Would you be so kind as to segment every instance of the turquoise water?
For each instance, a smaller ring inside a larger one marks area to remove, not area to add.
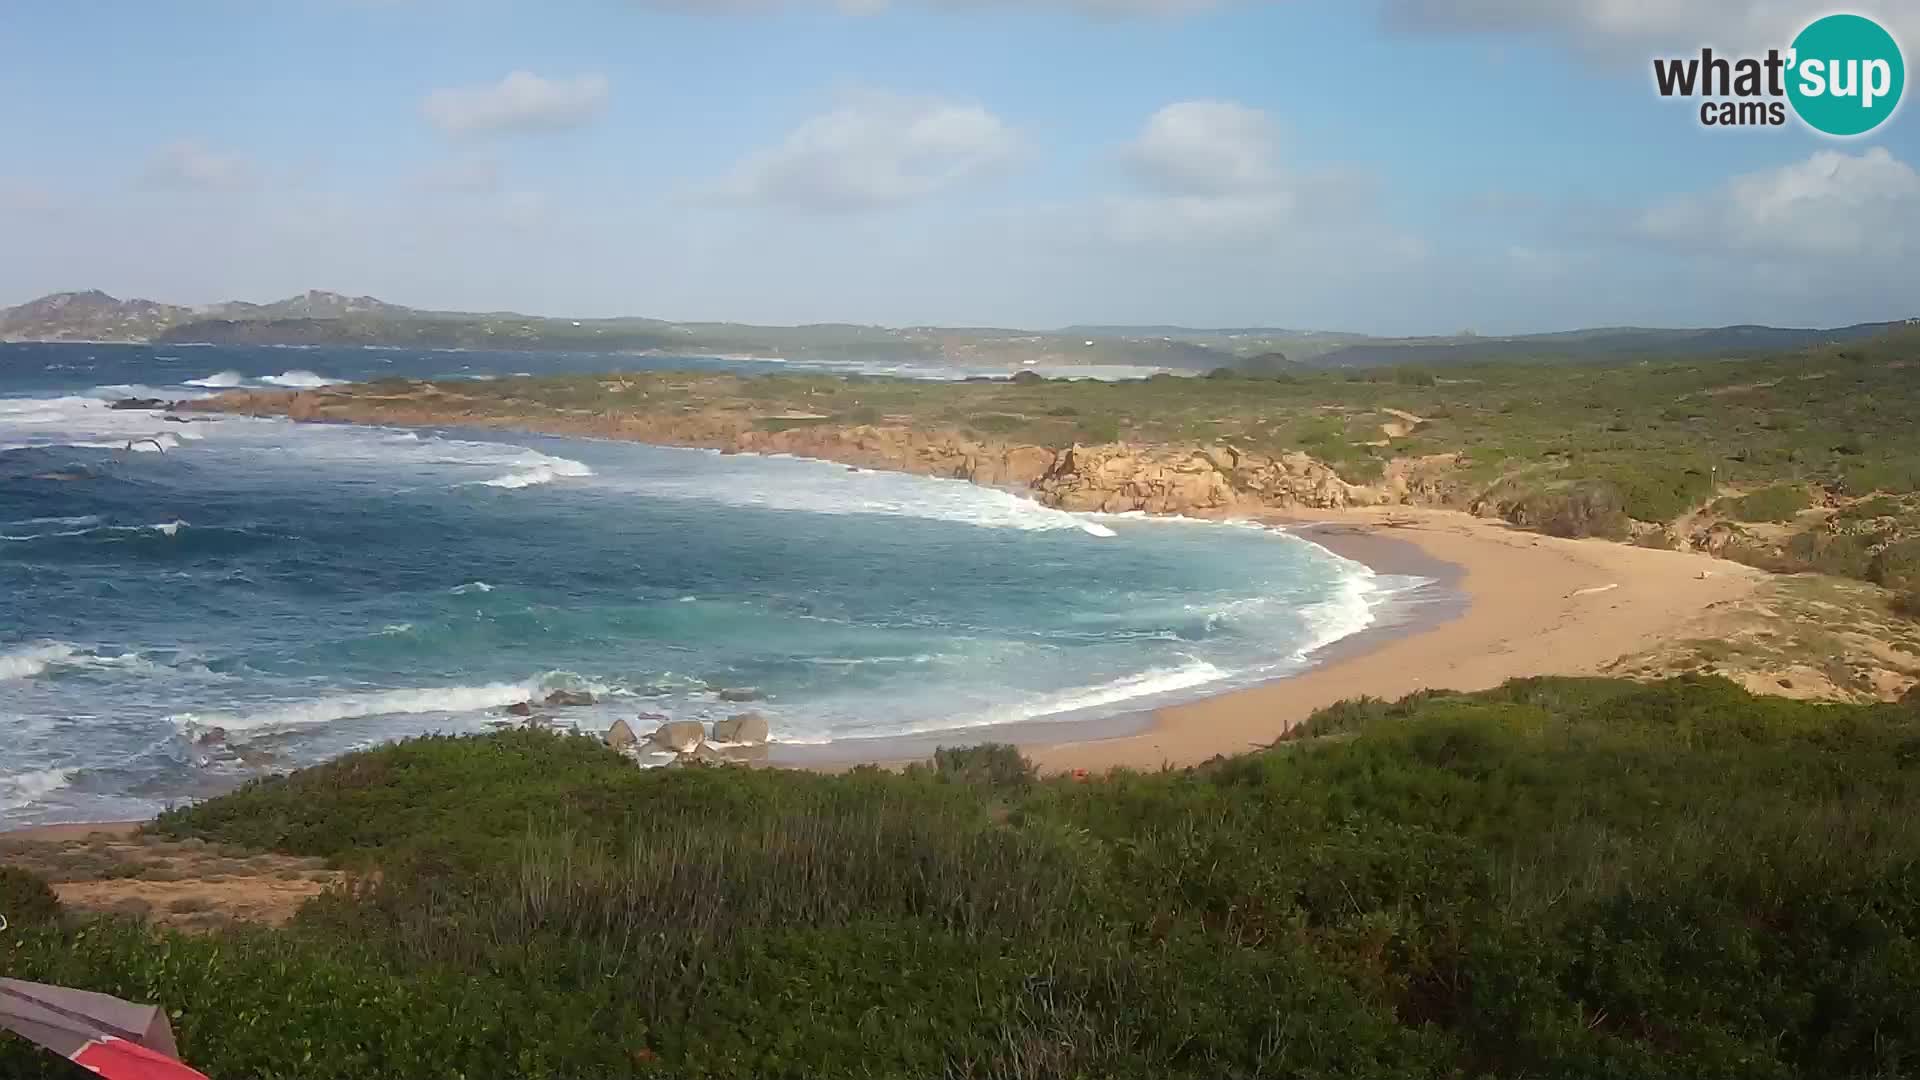
[[[642,711],[707,721],[742,709],[718,699],[720,688],[757,688],[778,741],[802,743],[1108,714],[1300,668],[1315,649],[1367,625],[1381,599],[1403,586],[1288,535],[1250,527],[1071,515],[960,482],[856,471],[832,464],[592,441],[447,430],[418,432],[234,417],[187,425],[105,408],[105,400],[145,386],[168,398],[193,391],[189,383],[365,377],[364,351],[301,351],[296,376],[284,350],[203,350],[166,364],[145,350],[0,347],[0,824],[136,816],[222,787],[258,768],[287,768],[407,734],[487,730],[506,705],[562,687],[593,691],[599,703],[559,715],[592,732]],[[375,362],[391,373],[444,374],[446,354],[395,354]],[[492,354],[497,367],[538,371],[553,358]],[[223,745],[199,745],[213,727],[228,733]]]

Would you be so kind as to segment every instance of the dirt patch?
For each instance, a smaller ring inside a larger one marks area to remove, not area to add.
[[[290,919],[303,903],[345,880],[345,875],[327,868],[323,860],[254,852],[190,841],[140,835],[128,826],[68,826],[0,836],[0,863],[19,866],[45,878],[68,907],[84,912],[130,915],[180,929],[202,929],[232,921],[281,925]]]
[[[1723,675],[1753,691],[1801,699],[1865,703],[1895,700],[1920,681],[1920,646],[1909,625],[1887,614],[1885,591],[1867,583],[1808,574],[1772,578],[1750,597],[1711,609],[1676,638],[1645,652],[1622,658],[1608,673],[1645,678],[1693,672]]]

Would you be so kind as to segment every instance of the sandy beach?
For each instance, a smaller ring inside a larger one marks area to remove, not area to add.
[[[1032,744],[1022,747],[1045,770],[1178,767],[1266,746],[1323,706],[1364,695],[1391,700],[1422,689],[1481,690],[1519,676],[1601,674],[1614,660],[1675,636],[1714,606],[1742,598],[1767,576],[1762,571],[1702,554],[1655,550],[1601,540],[1569,540],[1543,536],[1452,511],[1395,507],[1334,512],[1316,511],[1307,519],[1271,518],[1274,523],[1298,527],[1314,541],[1383,572],[1424,572],[1424,567],[1397,565],[1394,547],[1411,544],[1422,557],[1454,568],[1453,588],[1465,605],[1435,618],[1334,645],[1319,665],[1300,675],[1159,710],[1148,730],[1117,738]]]

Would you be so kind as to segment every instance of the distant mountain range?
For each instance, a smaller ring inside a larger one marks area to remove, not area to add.
[[[1198,329],[1174,326],[1077,326],[1047,331],[992,328],[885,327],[839,324],[775,327],[733,323],[673,322],[647,318],[568,319],[509,314],[419,310],[370,297],[315,291],[268,304],[231,302],[192,308],[141,299],[122,300],[94,290],[56,293],[0,312],[0,341],[63,341],[285,345],[375,345],[898,360],[992,367],[1089,364],[1140,365],[1190,370],[1372,367],[1394,365],[1447,365],[1486,359],[1586,361],[1659,355],[1743,355],[1875,336],[1901,324],[1893,321],[1819,330],[1737,326],[1706,329],[1611,328],[1506,337],[1458,336],[1405,338],[1278,328]]]

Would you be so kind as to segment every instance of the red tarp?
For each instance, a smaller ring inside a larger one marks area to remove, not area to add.
[[[109,995],[0,977],[0,1025],[111,1080],[209,1080],[205,1076],[178,1061],[176,1045],[165,1012],[158,1007],[131,1003]]]

